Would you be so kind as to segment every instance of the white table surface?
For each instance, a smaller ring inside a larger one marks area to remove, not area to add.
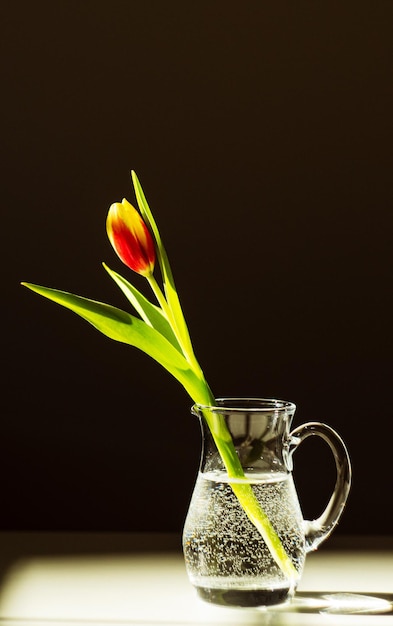
[[[267,609],[230,609],[205,603],[198,598],[187,577],[180,548],[180,539],[174,535],[18,533],[0,533],[0,622],[2,626],[29,624],[48,626],[60,622],[78,625],[95,622],[100,624],[161,625],[212,625],[219,624],[248,626],[323,625],[369,626],[393,624],[393,538],[340,538],[335,543],[331,537],[325,547],[308,555],[304,572],[295,601],[289,606]]]

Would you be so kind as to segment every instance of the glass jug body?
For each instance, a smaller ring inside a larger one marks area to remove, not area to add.
[[[328,535],[340,517],[349,487],[349,459],[341,440],[329,427],[321,424],[322,429],[328,429],[329,438],[325,438],[334,450],[336,459],[348,464],[348,475],[345,482],[340,478],[325,513],[323,524],[317,523],[323,516],[314,522],[304,522],[292,476],[292,453],[307,434],[321,434],[315,422],[312,433],[303,425],[303,430],[298,437],[289,431],[295,410],[295,404],[277,400],[224,398],[216,401],[215,407],[194,406],[192,412],[200,418],[203,440],[200,468],[183,530],[183,547],[187,571],[191,582],[204,600],[220,604],[238,606],[267,606],[282,603],[292,597],[302,573],[307,552]],[[239,489],[245,490],[260,509],[292,564],[292,570],[283,567],[272,551],[249,510],[243,506],[245,499],[239,496]],[[242,468],[242,475],[230,476],[219,451],[220,445],[214,433],[214,420],[221,420]],[[343,506],[336,508],[339,501]]]

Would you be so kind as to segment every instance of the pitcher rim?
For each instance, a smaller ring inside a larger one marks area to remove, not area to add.
[[[239,397],[223,396],[215,399],[215,404],[194,403],[192,410],[198,409],[202,411],[205,410],[216,411],[230,411],[235,413],[254,412],[268,412],[274,410],[282,411],[285,410],[295,410],[296,406],[293,402],[274,398],[246,397]],[[242,403],[247,404],[248,402],[249,406],[242,406]],[[225,402],[230,402],[232,405],[226,405]]]

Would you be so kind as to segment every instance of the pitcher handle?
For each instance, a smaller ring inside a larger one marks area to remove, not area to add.
[[[337,477],[333,493],[323,513],[316,519],[311,521],[305,520],[304,522],[305,542],[306,552],[316,550],[321,543],[329,536],[337,524],[342,513],[349,493],[351,481],[351,465],[347,449],[341,437],[330,427],[325,424],[317,422],[308,422],[294,429],[290,434],[290,457],[300,444],[300,443],[310,436],[317,435],[326,441],[330,447],[334,455],[337,473]]]

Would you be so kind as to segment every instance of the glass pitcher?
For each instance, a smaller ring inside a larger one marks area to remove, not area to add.
[[[319,422],[308,422],[290,431],[291,422],[296,408],[293,403],[272,399],[223,398],[217,400],[215,406],[194,405],[191,412],[200,418],[203,441],[200,468],[183,529],[183,549],[187,571],[190,581],[196,588],[199,596],[206,601],[229,606],[270,606],[287,601],[293,596],[303,570],[306,553],[317,548],[330,534],[340,518],[350,489],[351,471],[349,456],[342,440],[332,428]],[[318,435],[328,443],[334,455],[337,471],[337,477],[334,491],[322,515],[313,521],[304,521],[292,477],[292,455],[302,441],[312,435]],[[249,484],[255,497],[291,563],[292,573],[282,568],[250,516],[246,513],[237,496],[237,484]],[[243,476],[234,478],[229,477],[208,422],[212,424],[212,418],[224,421],[243,471]]]

